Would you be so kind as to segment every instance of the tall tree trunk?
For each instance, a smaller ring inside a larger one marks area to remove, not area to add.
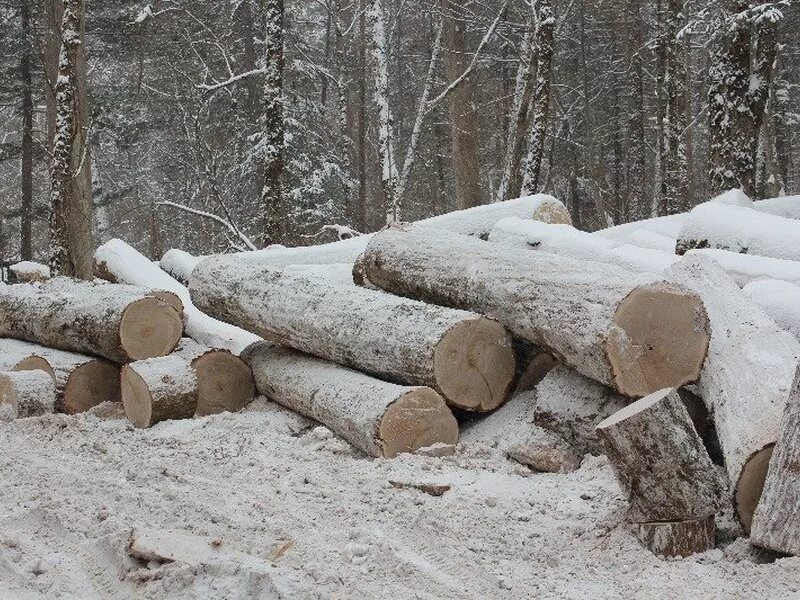
[[[451,153],[456,189],[456,206],[460,209],[470,208],[482,204],[486,201],[485,194],[481,181],[478,143],[476,135],[478,131],[477,109],[475,103],[474,74],[469,74],[450,95],[451,137]],[[444,62],[445,74],[448,84],[459,78],[469,66],[470,61],[467,56],[465,39],[466,35],[465,0],[441,0],[443,27]]]
[[[666,62],[667,45],[666,40],[666,17],[665,2],[670,0],[657,0],[656,5],[657,29],[657,39],[655,52],[656,58],[656,111],[657,133],[656,176],[654,188],[655,194],[653,210],[654,214],[663,215],[667,212],[665,203],[667,180],[667,155],[666,123],[667,119]]]
[[[686,76],[682,41],[677,38],[685,23],[685,17],[683,11],[683,0],[667,0],[664,35],[662,39],[665,83],[664,147],[663,167],[664,178],[663,214],[675,214],[687,211],[689,207],[686,202],[688,187],[686,180],[686,151],[685,140],[687,95],[686,88]]]
[[[50,257],[51,270],[54,274],[67,275],[83,279],[92,279],[92,212],[88,109],[86,89],[86,70],[84,50],[84,0],[65,0],[61,29],[61,46],[55,90],[55,126],[53,134],[53,154],[51,176]]]
[[[627,129],[626,174],[626,212],[623,216],[626,221],[645,219],[650,216],[650,207],[645,193],[647,144],[646,139],[646,110],[644,84],[644,62],[642,54],[645,49],[645,35],[642,17],[642,0],[629,0],[626,18],[626,31],[628,42],[628,54],[631,66],[631,74]]]
[[[21,199],[20,222],[20,256],[22,260],[29,260],[33,259],[32,246],[33,189],[33,95],[32,78],[33,34],[30,19],[30,0],[22,0],[20,13],[23,42],[21,53],[20,71],[22,80],[22,129],[21,152]]]
[[[283,27],[284,21],[284,0],[265,0],[265,55],[266,66],[264,94],[264,128],[265,164],[264,183],[262,191],[262,201],[265,222],[264,237],[264,246],[282,242],[286,234],[286,208],[283,201],[282,184],[284,165],[285,140],[283,87],[284,55]]]
[[[359,0],[359,64],[358,115],[358,174],[359,180],[357,214],[356,224],[360,231],[367,231],[368,227],[367,184],[366,153],[367,113],[367,80],[368,76],[366,55],[367,51],[366,12],[365,0]]]

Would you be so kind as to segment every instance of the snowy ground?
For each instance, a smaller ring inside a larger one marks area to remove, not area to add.
[[[684,560],[663,561],[644,551],[619,521],[625,505],[604,458],[589,457],[578,472],[566,475],[535,474],[483,446],[462,447],[454,457],[407,456],[391,461],[364,458],[324,429],[259,399],[243,413],[161,424],[150,430],[134,430],[118,411],[107,406],[83,416],[52,415],[0,425],[0,597],[149,598],[590,598],[788,598],[800,588],[800,558],[767,563],[723,523],[722,548]],[[179,549],[176,563],[133,559],[128,550],[132,528],[194,536],[198,540]],[[452,488],[438,498],[412,488],[396,488],[388,482],[446,484]]]

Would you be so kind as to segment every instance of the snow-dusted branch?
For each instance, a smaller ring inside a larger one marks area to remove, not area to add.
[[[250,250],[257,250],[258,248],[249,238],[229,221],[215,214],[186,206],[185,205],[169,201],[162,201],[157,203],[158,206],[169,206],[186,212],[198,216],[214,221],[223,226],[234,236],[240,240]]]

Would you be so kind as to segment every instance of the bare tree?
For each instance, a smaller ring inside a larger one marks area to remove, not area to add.
[[[264,183],[262,191],[262,202],[265,220],[264,235],[264,245],[282,242],[286,225],[286,211],[282,190],[282,178],[285,164],[284,151],[285,140],[283,87],[284,79],[284,0],[265,0],[265,65],[263,135],[264,169]]]
[[[22,0],[20,12],[23,48],[21,52],[20,69],[22,84],[22,129],[21,152],[21,199],[20,222],[20,255],[23,260],[31,260],[33,256],[32,235],[33,205],[33,117],[34,109],[32,75],[33,39],[33,29],[31,23],[30,0]]]

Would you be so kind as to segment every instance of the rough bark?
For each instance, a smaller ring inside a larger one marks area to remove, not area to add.
[[[636,535],[640,542],[654,554],[658,556],[669,557],[687,557],[693,554],[705,552],[714,548],[716,527],[714,516],[703,519],[668,522],[643,523],[634,525]]]
[[[20,235],[20,256],[24,262],[33,258],[32,235],[33,207],[33,130],[34,108],[32,76],[32,62],[35,56],[33,48],[33,29],[31,25],[30,0],[23,0],[20,4],[20,14],[22,34],[22,46],[20,64],[20,74],[22,81],[22,101],[21,178]]]
[[[401,386],[384,382],[340,366],[287,349],[258,343],[243,353],[243,357],[251,366],[259,392],[276,402],[323,424],[368,455],[388,458],[438,444],[454,445],[458,439],[458,424],[441,397],[429,388]]]
[[[709,353],[698,384],[699,391],[713,415],[732,489],[735,509],[745,528],[749,529],[752,515],[761,493],[772,448],[778,436],[780,420],[786,406],[800,401],[800,395],[795,385],[800,359],[800,344],[787,332],[781,329],[762,310],[746,297],[733,280],[711,261],[700,256],[691,256],[672,267],[667,274],[670,280],[694,290],[703,299],[711,324]]]
[[[284,99],[283,95],[284,73],[284,0],[267,0],[264,4],[266,28],[265,35],[265,66],[263,131],[264,173],[264,184],[262,190],[262,202],[264,214],[264,246],[283,241],[287,225],[282,186],[285,157]]]
[[[38,370],[24,371],[0,373],[0,420],[7,420],[38,416],[53,412],[55,403],[56,391],[52,378],[45,372]]]
[[[136,427],[147,428],[166,420],[188,419],[194,415],[198,406],[198,382],[194,370],[185,358],[175,355],[171,355],[129,363],[123,368],[121,374],[121,392],[123,405],[127,416]]]
[[[451,404],[469,410],[492,410],[505,401],[514,379],[515,363],[509,335],[499,323],[472,313],[429,305],[375,291],[333,283],[314,277],[306,277],[270,267],[246,266],[234,257],[223,256],[204,260],[192,271],[191,296],[200,308],[222,319],[294,349],[364,371],[397,383],[431,386]]]
[[[683,10],[684,0],[666,0],[666,10],[664,40],[665,100],[664,130],[663,134],[665,155],[662,159],[664,164],[664,196],[662,200],[662,214],[675,214],[683,212],[688,209],[686,198],[688,190],[687,180],[685,135],[687,95],[685,66],[683,52],[683,41],[678,37],[686,22]]]
[[[21,284],[10,286],[0,286],[0,336],[17,338],[64,350],[100,356],[119,363],[168,354],[179,342],[183,328],[181,317],[172,306],[161,300],[129,286],[83,282],[61,278],[57,278],[41,284]]]
[[[596,428],[618,480],[629,501],[628,520],[635,523],[702,519],[715,515],[722,507],[725,484],[709,456],[679,396],[674,390],[666,389],[654,393],[626,407],[601,422]]]
[[[428,302],[482,313],[505,324],[512,333],[553,353],[555,357],[583,373],[630,396],[642,396],[667,386],[679,386],[697,379],[706,353],[708,340],[705,312],[699,298],[685,289],[659,280],[658,276],[631,273],[608,265],[570,260],[543,253],[497,251],[498,246],[443,232],[392,229],[376,233],[365,250],[364,262],[367,277],[372,284],[391,292]],[[575,299],[594,298],[591,305]]]

